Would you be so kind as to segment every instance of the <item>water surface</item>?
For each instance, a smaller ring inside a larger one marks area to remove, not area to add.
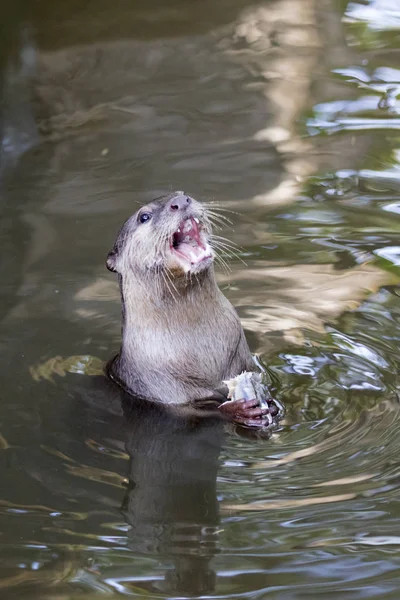
[[[400,250],[400,69],[400,10],[394,0],[318,3],[311,0],[169,2],[41,2],[0,9],[6,33],[1,40],[1,235],[0,344],[2,372],[0,445],[2,462],[0,557],[2,598],[46,599],[111,597],[166,598],[190,597],[256,599],[398,599],[400,583],[399,432]],[[118,349],[120,332],[118,291],[113,276],[105,271],[105,257],[123,220],[149,199],[178,188],[227,208],[233,225],[220,232],[240,245],[239,258],[229,257],[231,272],[218,270],[219,284],[238,310],[253,351],[260,353],[279,379],[279,397],[287,407],[286,419],[270,439],[224,428],[217,420],[181,420],[155,407],[132,405],[95,370]]]

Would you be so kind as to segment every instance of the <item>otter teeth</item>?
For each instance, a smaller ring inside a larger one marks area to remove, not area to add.
[[[179,261],[185,261],[183,267],[186,273],[192,268],[207,260],[213,259],[213,255],[210,247],[207,242],[206,236],[202,232],[199,218],[195,217],[189,217],[181,222],[178,228],[172,236],[170,241],[171,251],[175,252]]]
[[[185,223],[183,229],[184,233],[186,233],[192,230],[193,228],[192,222],[189,218]]]

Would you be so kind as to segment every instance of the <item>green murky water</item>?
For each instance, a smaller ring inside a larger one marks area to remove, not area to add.
[[[399,419],[400,265],[400,8],[395,0],[342,1],[280,0],[255,3],[246,0],[117,2],[42,2],[1,7],[1,222],[0,350],[1,354],[1,597],[52,600],[101,597],[172,598],[192,596],[248,599],[398,599],[400,586],[400,423]],[[260,353],[280,379],[279,396],[288,407],[285,422],[269,441],[227,433],[218,422],[194,424],[142,406],[129,406],[103,378],[88,375],[98,365],[87,357],[109,358],[119,345],[119,303],[115,279],[105,271],[104,260],[120,224],[139,204],[172,189],[182,189],[232,210],[233,226],[222,233],[240,245],[241,262],[232,258],[230,272],[219,272],[219,283],[238,310],[253,350]]]

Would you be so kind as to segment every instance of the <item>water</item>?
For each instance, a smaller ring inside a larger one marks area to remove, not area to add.
[[[400,583],[399,432],[400,250],[400,137],[399,8],[394,0],[316,3],[311,0],[184,2],[51,3],[43,1],[0,8],[4,32],[1,40],[2,140],[0,343],[2,373],[1,408],[1,598],[57,599],[110,597],[167,598],[194,596],[247,599],[370,598],[398,599]],[[172,189],[182,189],[232,210],[233,229],[222,233],[240,245],[241,262],[232,258],[230,273],[218,272],[220,285],[239,311],[253,351],[260,353],[279,378],[279,397],[287,407],[286,421],[270,440],[223,428],[219,422],[182,420],[147,406],[132,406],[96,372],[98,363],[109,358],[119,345],[119,303],[115,279],[105,271],[105,257],[122,222],[141,203]]]

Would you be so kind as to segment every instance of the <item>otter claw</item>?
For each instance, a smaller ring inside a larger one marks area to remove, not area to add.
[[[219,408],[223,413],[230,417],[231,420],[241,425],[260,428],[266,427],[272,423],[272,418],[267,409],[261,409],[260,407],[252,408],[255,400],[246,401],[247,400],[229,400],[220,405]]]
[[[220,405],[219,408],[222,412],[228,416],[234,421],[240,424],[252,427],[264,427],[272,424],[272,418],[268,409],[262,408],[259,406],[254,407],[254,399],[248,401],[242,399],[238,400],[229,400]]]
[[[264,420],[256,419],[243,419],[239,420],[236,420],[237,423],[244,426],[249,427],[253,427],[258,428],[267,427],[269,424],[269,422]]]
[[[253,399],[248,401],[244,399],[237,400],[229,400],[220,405],[219,409],[228,414],[232,416],[250,417],[254,417],[261,416],[269,411],[258,406],[258,401]]]

